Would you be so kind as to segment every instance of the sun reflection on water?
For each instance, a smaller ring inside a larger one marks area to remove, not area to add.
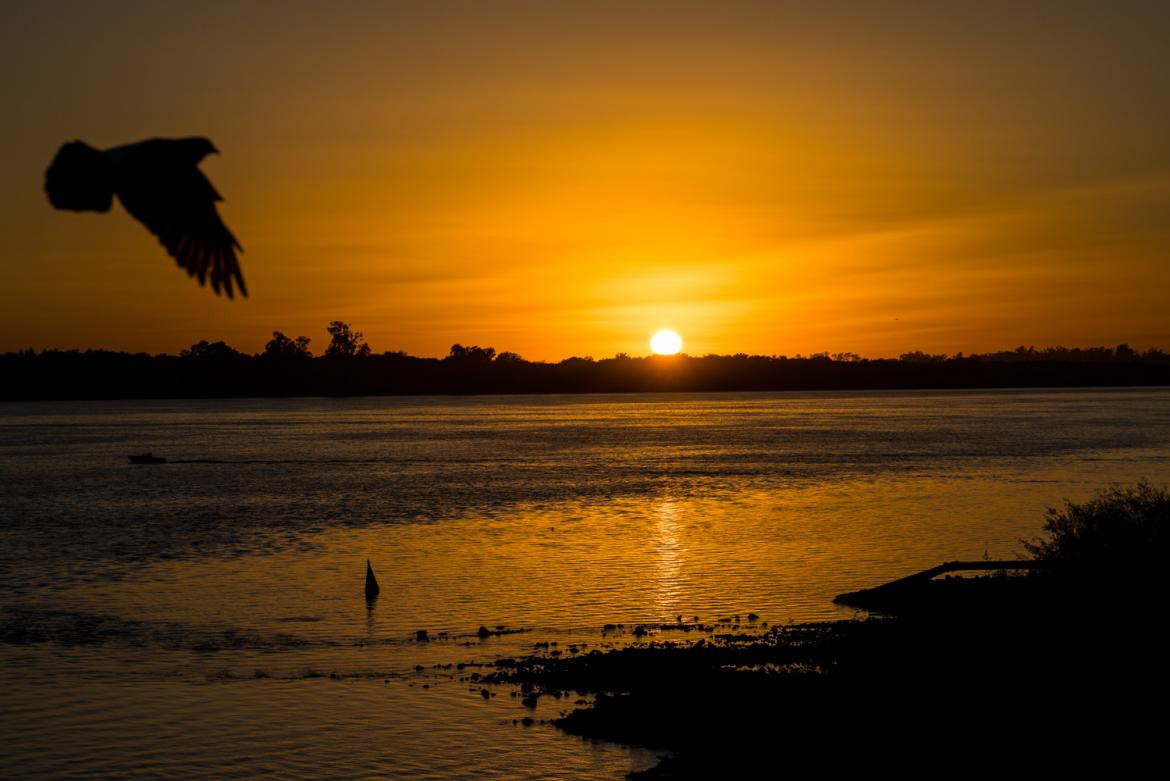
[[[671,498],[665,498],[656,507],[657,524],[654,543],[657,560],[656,564],[654,602],[661,619],[665,620],[678,614],[683,607],[684,595],[687,590],[683,556],[685,550],[680,542],[680,529],[683,512],[682,504]]]

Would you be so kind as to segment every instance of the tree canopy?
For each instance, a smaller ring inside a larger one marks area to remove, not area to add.
[[[129,398],[178,398],[185,397],[535,393],[593,393],[818,390],[1013,388],[1170,385],[1170,355],[1160,350],[1136,351],[1124,344],[1114,348],[1026,348],[980,355],[930,355],[914,351],[896,359],[867,359],[848,352],[801,355],[680,355],[635,357],[623,353],[610,358],[570,357],[558,362],[528,361],[518,354],[488,346],[453,344],[444,358],[415,357],[399,350],[373,354],[362,333],[341,320],[328,323],[329,344],[323,356],[313,356],[308,336],[290,337],[277,329],[258,355],[243,354],[221,341],[201,340],[176,356],[120,353],[102,350],[26,350],[0,355],[0,399]]]
[[[370,355],[370,349],[361,332],[352,330],[349,324],[341,321],[331,321],[326,331],[331,335],[331,341],[325,352],[326,357],[364,357]]]
[[[288,337],[277,329],[273,334],[273,338],[266,345],[262,355],[268,358],[282,360],[291,360],[312,358],[312,354],[309,348],[310,338],[303,336],[299,336],[294,339]]]

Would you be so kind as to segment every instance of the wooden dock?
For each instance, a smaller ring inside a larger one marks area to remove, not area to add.
[[[995,572],[1048,570],[1053,564],[1042,560],[980,560],[976,561],[951,561],[886,583],[872,588],[841,594],[834,598],[834,603],[866,609],[884,611],[900,604],[915,600],[927,590],[927,584],[939,576],[954,572],[977,571]]]

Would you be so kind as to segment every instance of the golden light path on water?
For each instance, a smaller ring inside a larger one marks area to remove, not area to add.
[[[680,542],[678,538],[678,506],[672,499],[666,498],[661,501],[657,507],[658,523],[656,544],[658,556],[655,580],[656,584],[655,605],[659,613],[670,613],[679,609],[686,592],[683,556],[685,551],[680,550]]]

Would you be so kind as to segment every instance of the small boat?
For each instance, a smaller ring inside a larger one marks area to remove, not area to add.
[[[167,463],[167,459],[162,457],[155,456],[151,453],[145,453],[147,454],[129,455],[128,457],[131,463],[136,464],[158,464]]]

